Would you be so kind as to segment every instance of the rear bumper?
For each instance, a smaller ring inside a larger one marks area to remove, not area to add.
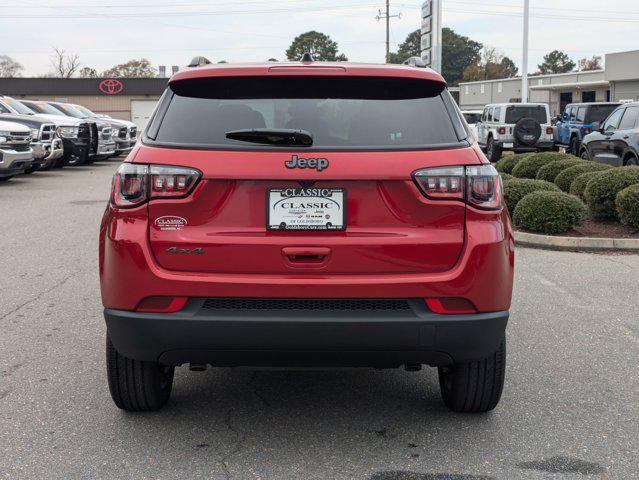
[[[518,143],[514,140],[506,141],[508,140],[500,140],[495,142],[498,147],[499,145],[502,149],[517,152],[535,152],[541,149],[550,149],[554,146],[554,142],[551,140],[545,140],[536,142],[534,145],[522,145]],[[512,146],[505,147],[505,144],[512,144]]]
[[[139,360],[158,361],[170,365],[186,363],[206,363],[218,366],[360,366],[387,368],[410,364],[442,365],[479,359],[488,356],[496,350],[504,334],[508,318],[508,311],[462,315],[440,315],[430,312],[421,300],[407,300],[411,309],[393,311],[295,310],[211,310],[202,308],[205,298],[192,298],[181,312],[168,314],[144,313],[110,309],[104,311],[108,334],[116,349],[125,356]]]

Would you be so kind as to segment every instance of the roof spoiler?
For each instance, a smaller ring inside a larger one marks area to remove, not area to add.
[[[212,62],[205,57],[203,56],[195,56],[191,61],[188,66],[189,67],[199,67],[205,65],[211,64]]]
[[[426,65],[422,58],[421,58],[417,56],[413,56],[404,61],[403,64],[406,65],[423,68],[427,67],[426,66]]]

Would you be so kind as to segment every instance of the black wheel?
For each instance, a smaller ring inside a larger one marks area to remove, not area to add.
[[[585,147],[581,152],[580,157],[581,159],[589,161],[591,160],[590,156],[587,149]]]
[[[506,350],[505,337],[496,352],[489,357],[476,361],[448,366],[438,368],[440,388],[444,403],[451,411],[473,413],[486,412],[495,408],[500,399],[503,388],[505,375]]]
[[[579,143],[580,143],[577,137],[574,135],[571,139],[569,149],[567,153],[577,156],[579,151]]]
[[[107,335],[106,346],[106,352],[107,370],[109,389],[113,400],[117,407],[124,410],[133,412],[154,411],[161,409],[167,402],[171,394],[174,372],[174,367],[165,366],[155,362],[133,360],[122,355],[116,350]]]
[[[632,156],[628,158],[627,158],[624,164],[626,166],[639,166],[639,163],[636,157]]]
[[[70,156],[64,161],[70,166],[79,166],[88,163],[89,155],[88,157],[88,152],[85,152],[80,155],[76,156]]]
[[[502,154],[502,148],[496,145],[492,137],[489,137],[486,149],[486,154],[488,158],[491,162],[496,162],[501,158]]]

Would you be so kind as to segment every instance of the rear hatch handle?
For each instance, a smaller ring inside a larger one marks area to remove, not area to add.
[[[326,247],[282,247],[282,254],[287,264],[293,267],[319,267],[324,265],[330,257],[331,249]]]

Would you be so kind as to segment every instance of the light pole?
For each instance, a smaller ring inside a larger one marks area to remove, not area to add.
[[[390,57],[390,18],[401,18],[401,13],[394,15],[390,15],[390,0],[386,0],[386,7],[385,14],[379,9],[378,14],[375,18],[379,21],[384,18],[386,22],[386,52],[385,59],[386,63],[389,63]]]
[[[529,25],[529,0],[524,0],[523,30],[523,47],[522,70],[522,74],[521,97],[522,103],[528,102],[528,47]]]

